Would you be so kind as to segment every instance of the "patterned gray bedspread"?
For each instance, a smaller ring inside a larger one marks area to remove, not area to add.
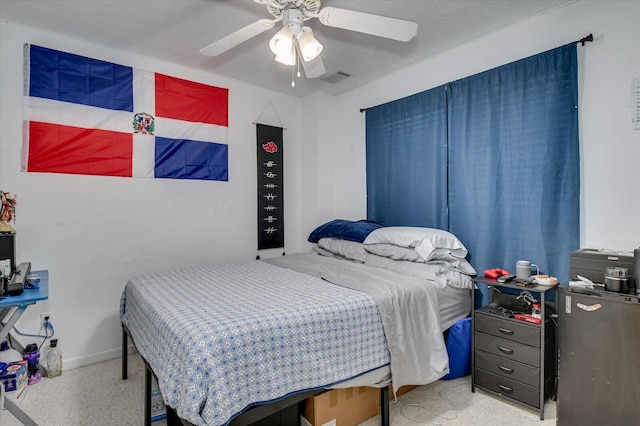
[[[251,406],[278,400],[298,392],[332,385],[388,364],[392,361],[379,311],[373,296],[339,285],[335,285],[311,275],[272,265],[262,261],[242,261],[224,264],[144,274],[133,278],[127,283],[121,299],[121,320],[130,332],[138,350],[155,372],[166,403],[175,408],[179,416],[197,425],[224,425]]]

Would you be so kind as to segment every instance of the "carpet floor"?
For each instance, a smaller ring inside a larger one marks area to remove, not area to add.
[[[116,359],[66,371],[61,376],[54,378],[44,378],[38,383],[28,387],[17,405],[40,426],[141,426],[143,422],[144,371],[142,361],[137,354],[129,355],[129,379],[122,381],[121,376],[121,360]],[[419,387],[399,397],[397,402],[390,402],[391,426],[416,426],[420,424],[450,426],[547,426],[556,424],[556,403],[549,400],[545,407],[545,421],[540,420],[538,411],[501,399],[478,390],[473,394],[470,389],[470,375],[454,380],[437,382]],[[21,426],[20,422],[5,409],[0,411],[0,426]],[[376,426],[380,424],[379,414],[364,422],[360,426]],[[152,426],[166,426],[165,420],[158,420]]]

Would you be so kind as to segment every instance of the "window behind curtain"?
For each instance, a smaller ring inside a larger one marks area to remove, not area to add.
[[[390,225],[426,226],[448,230],[457,235],[469,250],[471,263],[479,272],[490,267],[515,268],[516,260],[525,259],[538,264],[543,272],[556,276],[562,281],[568,281],[569,251],[579,247],[579,175],[576,44],[568,45],[509,64],[406,98],[368,109],[366,118],[368,218]],[[448,131],[440,129],[444,119]]]
[[[443,229],[447,229],[447,166],[446,135],[447,131],[446,112],[446,91],[444,86],[392,102],[368,109],[366,113],[366,154],[367,176],[367,218],[390,226],[397,225],[432,227]]]

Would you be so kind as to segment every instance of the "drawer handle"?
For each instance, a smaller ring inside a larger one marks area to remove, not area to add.
[[[511,393],[513,392],[513,388],[499,384],[498,383],[498,387],[502,390],[507,393]]]
[[[512,335],[514,333],[513,330],[503,328],[499,327],[498,330],[503,333],[508,335]]]
[[[499,346],[497,346],[499,350],[507,354],[513,354],[514,350],[512,349],[506,348]]]
[[[513,373],[514,370],[510,368],[500,365],[498,365],[498,368],[503,371],[507,373]]]

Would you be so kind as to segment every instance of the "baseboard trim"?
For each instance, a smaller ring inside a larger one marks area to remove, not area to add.
[[[110,360],[121,357],[122,353],[122,349],[120,348],[119,348],[69,359],[63,357],[63,364],[64,370],[68,370],[96,363]],[[11,331],[10,336],[13,348],[22,353],[25,351],[25,345],[21,340],[25,337]],[[137,354],[137,348],[132,344],[128,344],[128,355]]]
[[[122,357],[122,349],[119,348],[88,355],[69,359],[64,359],[63,364],[65,370],[77,368],[96,363],[110,360]],[[131,355],[137,353],[137,351],[134,345],[128,345],[128,354]]]

